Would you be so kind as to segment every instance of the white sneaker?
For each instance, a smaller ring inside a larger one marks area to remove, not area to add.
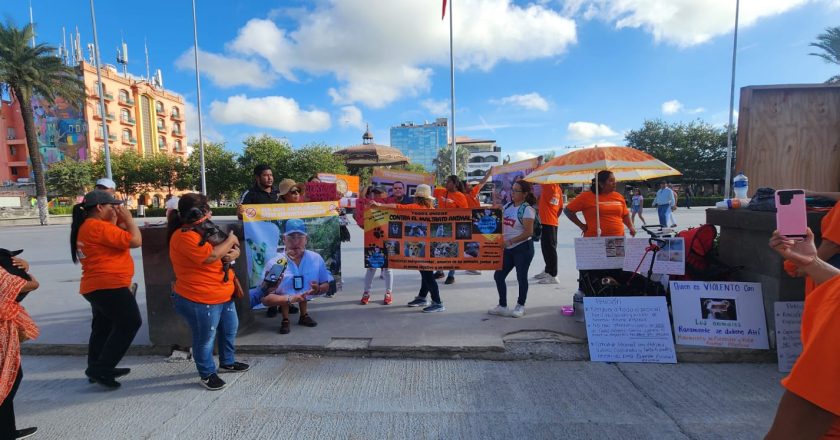
[[[515,318],[519,318],[525,315],[525,307],[522,305],[517,304],[511,313],[510,316]]]
[[[560,282],[558,278],[557,277],[553,277],[549,275],[549,276],[540,279],[539,284],[560,284]]]
[[[506,307],[500,306],[502,305],[498,305],[493,308],[488,310],[488,314],[492,315],[503,316],[510,316],[510,310]]]
[[[542,272],[538,274],[533,277],[535,279],[542,279],[550,276],[549,274],[543,271],[544,272]]]

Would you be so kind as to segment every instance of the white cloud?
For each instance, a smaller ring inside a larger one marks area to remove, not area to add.
[[[185,100],[184,107],[184,117],[186,125],[186,143],[197,142],[199,137],[198,122],[198,112],[196,106],[191,102]],[[205,111],[202,114],[202,136],[206,142],[224,142],[225,138],[210,122]]]
[[[294,99],[278,96],[270,96],[258,98],[249,98],[244,95],[236,95],[228,98],[227,102],[213,101],[210,106],[210,114],[215,121],[224,124],[242,124],[291,132],[315,132],[327,130],[331,125],[330,116],[327,112],[315,109],[311,110],[302,110]]]
[[[345,106],[341,108],[341,114],[339,117],[340,125],[343,127],[354,127],[360,129],[364,127],[362,111],[358,107],[354,106]]]
[[[667,43],[680,47],[688,47],[701,44],[715,37],[732,32],[735,19],[735,1],[729,0],[571,0],[566,3],[565,11],[570,14],[580,14],[586,19],[597,18],[614,24],[617,29],[630,28],[638,28],[653,35],[655,41]],[[739,28],[747,28],[762,19],[785,13],[808,3],[823,2],[827,0],[745,0],[740,3],[739,20]]]
[[[590,141],[595,138],[616,136],[618,134],[605,124],[600,124],[589,122],[581,122],[583,121],[569,123],[567,129],[569,138],[576,141]]]
[[[537,157],[537,155],[529,152],[519,151],[517,151],[510,155],[511,159],[511,162],[515,162],[532,158]]]
[[[421,102],[421,106],[427,110],[431,114],[435,117],[442,117],[449,114],[450,110],[450,100],[441,100],[425,99]]]
[[[683,109],[683,104],[676,100],[672,100],[665,102],[661,105],[661,109],[662,113],[666,115],[670,115],[675,114],[679,112]]]
[[[511,105],[531,110],[548,111],[549,105],[547,101],[538,93],[532,92],[532,93],[521,95],[513,95],[497,100],[492,100],[489,102],[499,105]]]
[[[275,72],[288,80],[297,81],[299,75],[332,75],[340,84],[327,91],[337,105],[362,103],[372,108],[381,108],[400,98],[418,96],[431,90],[432,67],[448,65],[448,22],[440,20],[440,9],[427,0],[407,0],[379,2],[371,9],[369,0],[322,0],[310,8],[283,17],[296,23],[295,28],[285,29],[270,19],[251,19],[239,31],[237,37],[225,47],[233,54],[267,62]],[[470,14],[455,14],[455,44],[457,68],[490,70],[499,62],[518,62],[560,56],[577,40],[575,22],[542,4],[519,5],[513,0],[462,0],[457,7]]]
[[[258,88],[265,88],[270,86],[278,76],[272,72],[265,71],[258,62],[234,57],[228,57],[199,50],[199,68],[202,74],[207,76],[216,85],[223,88],[227,88],[242,85]],[[181,70],[195,71],[194,49],[190,48],[175,60],[175,66]]]

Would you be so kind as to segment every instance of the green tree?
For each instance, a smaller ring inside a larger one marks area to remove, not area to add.
[[[35,127],[33,110],[31,105],[33,96],[40,96],[50,103],[54,103],[56,98],[60,96],[72,105],[78,106],[83,102],[85,95],[83,82],[77,76],[73,68],[65,65],[60,58],[55,55],[55,48],[44,44],[29,45],[35,32],[30,23],[18,29],[10,19],[4,24],[0,24],[0,83],[5,83],[19,102],[25,130],[27,145],[36,187],[40,224],[48,225],[47,190],[43,167]]]
[[[452,147],[448,145],[438,150],[437,157],[432,161],[436,167],[435,174],[437,183],[441,183],[445,180],[447,176],[452,174]],[[457,145],[456,154],[456,164],[459,178],[464,179],[466,175],[466,170],[470,154],[468,149],[462,145]]]
[[[116,189],[125,197],[134,196],[155,187],[154,183],[156,178],[148,165],[148,161],[135,150],[128,149],[120,151],[112,151],[110,156],[113,179],[116,185]],[[93,163],[94,174],[100,176],[105,174],[104,156],[100,155]]]
[[[825,33],[817,35],[817,41],[808,45],[822,50],[822,53],[812,53],[808,54],[822,58],[825,62],[833,64],[840,65],[840,26],[826,28]],[[840,83],[840,75],[834,75],[825,82],[827,83]]]
[[[173,189],[188,190],[187,180],[181,178],[187,171],[187,167],[186,162],[182,159],[173,155],[167,154],[157,154],[143,160],[143,176],[151,179],[148,183],[150,188],[166,188],[168,193],[171,193]]]
[[[725,166],[727,143],[727,128],[720,128],[698,120],[687,123],[668,123],[657,119],[645,121],[641,129],[628,131],[625,138],[627,145],[648,153],[683,173],[682,180],[688,182],[711,179],[721,180],[725,179]],[[733,150],[735,141],[733,138]]]
[[[239,167],[238,177],[233,178],[246,188],[253,186],[253,168],[259,164],[266,164],[272,167],[275,183],[295,173],[295,169],[299,165],[292,162],[294,152],[290,144],[285,139],[279,139],[266,135],[250,136],[243,141],[244,145],[243,151],[237,160]]]
[[[347,170],[343,158],[333,154],[336,149],[323,144],[313,143],[294,150],[291,158],[292,168],[287,174],[282,176],[291,178],[297,182],[304,182],[310,177],[320,172],[338,174],[347,174]]]
[[[219,203],[226,197],[232,197],[243,189],[238,174],[236,155],[226,149],[222,143],[204,142],[205,156],[205,175],[208,198]],[[196,142],[187,161],[186,170],[179,179],[181,185],[185,188],[200,188],[200,162],[199,147]]]
[[[77,161],[68,158],[62,161],[52,163],[49,167],[46,174],[46,183],[50,193],[59,195],[65,197],[71,197],[82,194],[94,185],[93,170],[90,162],[84,161]]]

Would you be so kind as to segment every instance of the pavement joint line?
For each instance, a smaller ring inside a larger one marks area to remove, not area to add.
[[[643,388],[632,379],[622,367],[620,363],[615,363],[614,365],[618,372],[641,394],[652,404],[664,414],[677,428],[685,437],[691,440],[696,440],[689,432],[688,433],[675,417],[666,410],[665,406],[655,399]]]

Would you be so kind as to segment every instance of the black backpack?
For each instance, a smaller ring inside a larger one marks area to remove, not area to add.
[[[539,242],[541,238],[542,226],[539,219],[538,212],[537,208],[534,208],[535,214],[532,236],[531,237],[534,242]],[[517,211],[517,217],[520,224],[524,224],[522,222],[525,210],[526,207],[530,206],[527,202],[523,202],[519,207]],[[513,204],[510,202],[504,206],[503,211]]]

